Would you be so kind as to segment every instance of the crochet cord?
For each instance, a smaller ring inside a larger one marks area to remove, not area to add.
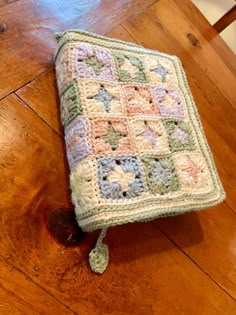
[[[96,247],[101,245],[104,238],[105,238],[107,230],[107,228],[103,228],[101,231],[97,240]]]
[[[89,261],[92,272],[93,271],[96,273],[102,274],[106,269],[108,264],[109,258],[109,253],[108,246],[104,244],[102,244],[102,242],[106,234],[107,228],[103,228],[101,231],[97,241],[94,249],[90,252],[89,257]]]

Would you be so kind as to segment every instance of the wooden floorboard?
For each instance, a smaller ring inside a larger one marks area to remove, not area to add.
[[[211,78],[215,85],[219,87],[224,95],[236,109],[235,99],[236,93],[234,88],[235,72],[233,74],[233,69],[226,67],[224,60],[217,54],[216,49],[211,46],[211,42],[208,41],[192,20],[194,20],[196,16],[190,15],[191,10],[186,13],[181,9],[187,5],[189,9],[191,2],[188,0],[164,0],[152,6],[153,11],[156,17],[158,17],[159,22],[172,34],[175,39],[181,42],[182,47],[186,52],[191,53],[192,58],[196,61],[199,67]],[[174,16],[178,16],[178,28],[174,20]],[[189,33],[195,39],[192,43],[191,38],[188,37]],[[223,80],[227,82],[227,86],[222,84]],[[229,50],[226,44],[225,45],[225,50]],[[197,40],[198,43],[195,47],[195,40]],[[233,60],[236,60],[235,55]],[[193,3],[191,7],[194,7]]]
[[[235,91],[232,84],[235,79],[235,57],[209,24],[189,1],[172,0],[146,1],[131,0],[113,1],[70,1],[70,4],[56,0],[46,1],[21,0],[1,7],[0,16],[7,27],[0,35],[1,42],[0,53],[2,59],[0,75],[0,98],[14,92],[0,101],[0,196],[1,227],[0,232],[0,291],[0,314],[69,314],[74,312],[82,315],[125,314],[144,315],[169,314],[214,314],[235,314],[236,304],[235,246],[236,206],[236,170]],[[116,38],[140,43],[146,47],[179,56],[187,73],[189,81],[218,170],[227,194],[226,202],[211,209],[196,213],[144,223],[131,224],[109,229],[105,242],[110,247],[110,265],[102,277],[92,274],[88,265],[88,254],[97,239],[97,232],[83,235],[76,224],[70,199],[69,176],[59,112],[59,102],[53,66],[53,54],[56,44],[52,36],[54,32],[69,27],[80,27]]]
[[[223,204],[208,210],[197,213],[190,213],[174,218],[170,218],[155,220],[154,223],[162,232],[176,244],[203,270],[217,283],[236,300],[236,283],[235,262],[235,258],[232,254],[235,250],[235,244],[232,240],[235,233],[236,219],[235,213],[224,203]]]
[[[9,265],[0,258],[0,315],[7,315],[12,314],[16,315],[20,314],[29,315],[39,315],[46,314],[44,315],[61,314],[75,314],[64,305],[57,300],[31,280],[13,267]]]
[[[45,121],[57,132],[60,134],[63,134],[63,131],[60,120],[60,110],[59,99],[57,90],[55,72],[54,67],[44,74],[40,76],[34,80],[17,91],[16,90],[16,94]]]
[[[224,64],[228,67],[230,71],[236,72],[235,54],[226,44],[223,39],[209,23],[205,17],[200,13],[197,7],[192,4],[192,1],[185,0],[181,0],[175,3],[181,6],[181,12],[191,20],[191,24],[195,26],[193,27],[198,30],[205,39],[215,51],[216,54],[220,57]]]

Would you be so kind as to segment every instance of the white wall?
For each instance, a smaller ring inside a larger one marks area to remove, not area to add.
[[[235,1],[233,0],[192,0],[192,1],[198,8],[211,24],[213,24],[217,21],[228,11],[235,5]],[[236,54],[236,21],[235,21],[223,31],[220,34],[225,41],[231,48]]]

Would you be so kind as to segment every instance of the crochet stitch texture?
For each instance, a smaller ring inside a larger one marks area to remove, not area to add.
[[[85,32],[71,30],[57,35],[58,47],[55,58],[58,85],[61,102],[61,119],[65,129],[65,138],[68,160],[71,171],[70,178],[72,197],[79,225],[85,232],[129,222],[142,221],[209,207],[221,202],[225,197],[203,130],[181,63],[177,57],[150,50],[137,45]]]

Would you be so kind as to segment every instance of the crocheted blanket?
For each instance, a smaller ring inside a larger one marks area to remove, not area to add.
[[[71,171],[70,178],[72,197],[79,225],[83,230],[88,231],[130,222],[147,220],[165,216],[175,215],[192,210],[198,210],[215,205],[223,200],[225,196],[203,130],[181,63],[177,57],[143,48],[137,45],[89,33],[72,30],[57,35],[58,49],[55,57],[57,77],[61,103],[61,119],[65,129],[65,138],[68,160]]]

